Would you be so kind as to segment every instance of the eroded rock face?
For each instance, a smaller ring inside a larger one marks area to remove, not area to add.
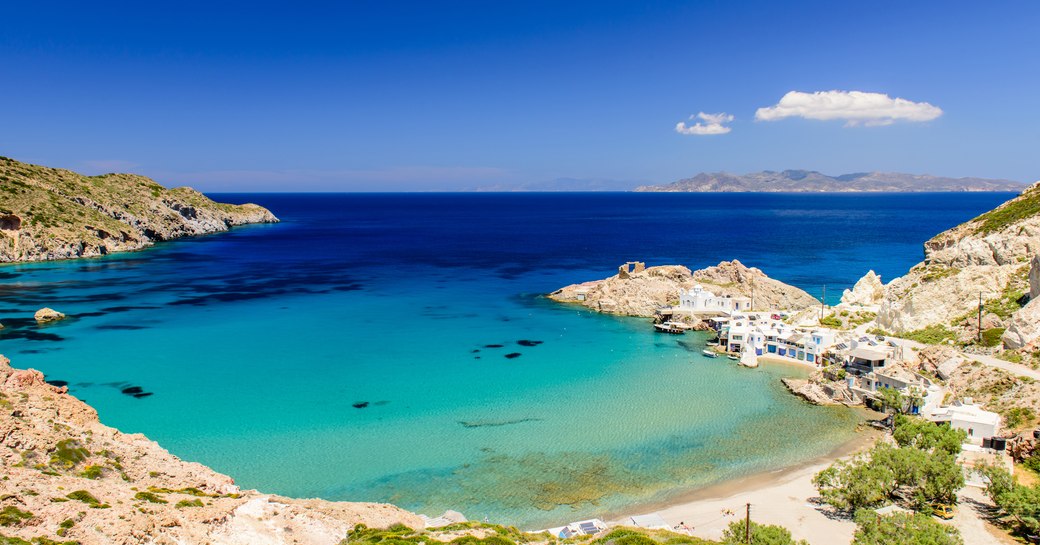
[[[884,286],[879,275],[871,270],[855,284],[851,290],[847,289],[843,292],[841,299],[841,303],[847,305],[870,306],[878,304],[884,298]]]
[[[39,323],[45,323],[63,320],[67,317],[65,314],[50,308],[45,307],[38,310],[34,313],[34,319]]]
[[[956,326],[955,322],[978,307],[980,292],[985,303],[1012,291],[1040,292],[1040,272],[1029,266],[1040,249],[1040,216],[1034,213],[1040,201],[1040,183],[1036,183],[1018,196],[995,209],[938,235],[924,244],[925,260],[911,269],[907,275],[894,280],[886,286],[878,317],[878,323],[881,328],[897,333],[915,330],[935,325]],[[1017,326],[1020,331],[1024,324]]]
[[[76,522],[62,539],[78,541],[84,545],[158,543],[209,543],[213,545],[276,544],[336,545],[356,523],[380,528],[399,523],[415,528],[424,526],[420,517],[388,504],[357,503],[289,499],[238,488],[230,477],[215,472],[200,464],[182,461],[142,435],[122,433],[99,422],[96,411],[60,388],[47,384],[39,371],[15,369],[0,355],[0,476],[0,507],[14,506],[33,515],[26,523],[3,528],[2,534],[29,540],[37,536],[58,539],[54,532],[65,519]],[[83,501],[91,496],[107,508],[92,508]]]
[[[1009,326],[1002,336],[1003,345],[1009,349],[1018,349],[1035,350],[1040,344],[1040,299],[1033,299],[1011,317]]]
[[[980,292],[986,301],[1002,294],[1013,282],[1022,280],[1024,271],[1021,266],[980,265],[961,269],[931,270],[922,266],[914,268],[908,275],[895,279],[886,287],[885,297],[880,306],[877,320],[881,328],[896,333],[913,331],[937,324],[952,326],[954,322],[978,310]]]
[[[616,275],[606,279],[571,285],[551,293],[548,297],[556,301],[578,303],[599,312],[633,316],[652,317],[658,308],[677,304],[680,289],[689,289],[698,284],[717,295],[750,296],[754,290],[755,305],[756,309],[800,309],[819,303],[804,291],[770,278],[757,268],[750,268],[735,260],[692,272],[686,267],[678,265],[654,266],[639,272],[628,273],[626,277]]]

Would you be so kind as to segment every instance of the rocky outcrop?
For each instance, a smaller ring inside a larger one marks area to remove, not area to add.
[[[678,265],[653,266],[637,272],[621,271],[616,275],[606,279],[571,285],[552,292],[547,296],[555,301],[577,303],[599,312],[633,316],[652,317],[659,308],[677,304],[680,289],[689,289],[699,284],[718,295],[745,296],[750,297],[754,291],[755,309],[800,309],[819,303],[802,290],[770,278],[757,268],[749,268],[735,260],[692,272],[686,267]]]
[[[736,260],[724,261],[715,266],[698,270],[693,273],[693,280],[718,295],[741,296],[753,298],[755,309],[769,309],[798,310],[819,304],[820,302],[803,290],[771,278],[758,268],[746,266]]]
[[[1022,349],[1032,351],[1040,347],[1040,299],[1034,299],[1013,315],[1008,327],[1002,336],[1003,345],[1009,349]]]
[[[879,275],[871,270],[858,281],[851,290],[847,289],[843,292],[841,299],[841,303],[845,305],[866,306],[873,306],[878,304],[884,297],[884,286]]]
[[[12,507],[30,515],[24,521],[2,528],[2,534],[30,540],[39,537],[60,541],[73,540],[83,544],[208,543],[213,545],[280,544],[337,545],[357,523],[380,528],[399,523],[415,528],[423,528],[422,518],[391,505],[290,499],[248,490],[239,490],[232,479],[200,464],[182,461],[142,435],[122,433],[100,423],[95,410],[67,393],[67,388],[48,385],[39,371],[12,369],[7,359],[0,356],[0,475],[0,508]]]
[[[915,366],[910,370],[914,372],[918,371],[933,375],[943,380],[949,379],[965,360],[959,352],[951,347],[940,345],[930,345],[916,351],[916,362],[907,362]]]
[[[100,176],[84,176],[71,171],[27,164],[0,157],[0,182],[5,188],[0,194],[0,262],[41,261],[105,255],[116,252],[138,250],[155,242],[189,236],[225,231],[236,225],[277,222],[277,218],[264,208],[253,204],[235,205],[216,203],[197,191],[186,187],[168,189],[143,176],[124,174],[108,174]]]
[[[606,279],[567,286],[551,293],[547,296],[555,301],[579,303],[595,311],[622,315],[651,317],[658,308],[678,303],[679,288],[689,288],[693,286],[692,272],[684,266],[668,265],[650,267],[641,271],[615,275]]]
[[[818,378],[813,380],[786,378],[780,380],[791,393],[814,405],[852,405],[859,404],[862,400],[852,394],[844,384],[833,382],[826,382]]]
[[[66,316],[66,315],[51,308],[45,307],[38,310],[34,313],[34,318],[39,324],[63,320]]]
[[[961,269],[945,269],[919,265],[913,269],[905,276],[897,278],[886,286],[884,298],[879,307],[877,321],[882,329],[896,333],[902,333],[921,329],[938,324],[947,327],[955,327],[958,321],[977,312],[981,292],[984,303],[1002,297],[1005,292],[1011,292],[1023,283],[1026,271],[1022,267],[1010,266],[974,266]]]
[[[878,313],[878,323],[881,328],[898,334],[931,326],[957,327],[960,320],[978,308],[980,292],[984,303],[997,302],[1006,307],[1015,307],[1007,297],[1040,291],[1040,272],[1030,273],[1029,263],[1040,250],[1040,183],[1031,186],[1020,195],[993,210],[938,235],[924,244],[925,259],[906,275],[892,281],[885,289],[885,294]]]

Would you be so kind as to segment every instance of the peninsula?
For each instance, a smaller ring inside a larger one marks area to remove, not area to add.
[[[704,173],[663,185],[647,185],[636,188],[636,192],[781,192],[802,193],[837,192],[1017,192],[1022,190],[1025,184],[1015,181],[978,178],[955,178],[887,172],[856,173],[832,176],[809,170],[786,170],[781,172],[765,171],[741,175],[724,172]]]
[[[97,176],[86,176],[67,170],[28,164],[0,156],[0,263],[42,261],[101,256],[116,252],[139,250],[158,241],[225,231],[233,226],[255,223],[271,223],[279,221],[269,210],[254,204],[233,205],[215,202],[196,190],[186,187],[168,189],[146,177],[132,174],[108,174]]]

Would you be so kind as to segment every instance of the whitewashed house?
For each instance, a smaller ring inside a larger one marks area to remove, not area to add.
[[[742,312],[751,310],[751,299],[741,296],[719,296],[710,291],[706,290],[701,285],[697,285],[691,290],[680,289],[679,305],[676,310],[700,314],[709,314],[728,315],[735,312]]]
[[[940,407],[925,417],[934,422],[948,422],[953,429],[963,429],[968,435],[967,441],[974,444],[981,444],[983,439],[996,436],[1001,424],[1001,418],[999,414],[987,411],[972,402],[971,398],[967,398],[962,402],[958,402],[946,407]]]

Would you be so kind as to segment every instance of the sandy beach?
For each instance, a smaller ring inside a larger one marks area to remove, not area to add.
[[[611,525],[631,525],[630,516],[644,514],[659,514],[671,527],[683,523],[692,529],[691,535],[708,539],[719,539],[728,525],[735,520],[743,520],[747,504],[751,503],[751,519],[760,523],[781,525],[790,529],[795,539],[804,539],[813,545],[825,545],[851,542],[856,525],[847,518],[835,517],[829,508],[810,502],[818,494],[812,483],[813,476],[837,460],[851,455],[871,447],[881,434],[873,430],[865,429],[862,434],[827,455],[800,465],[732,480],[695,491],[655,508],[651,507],[612,518]]]

